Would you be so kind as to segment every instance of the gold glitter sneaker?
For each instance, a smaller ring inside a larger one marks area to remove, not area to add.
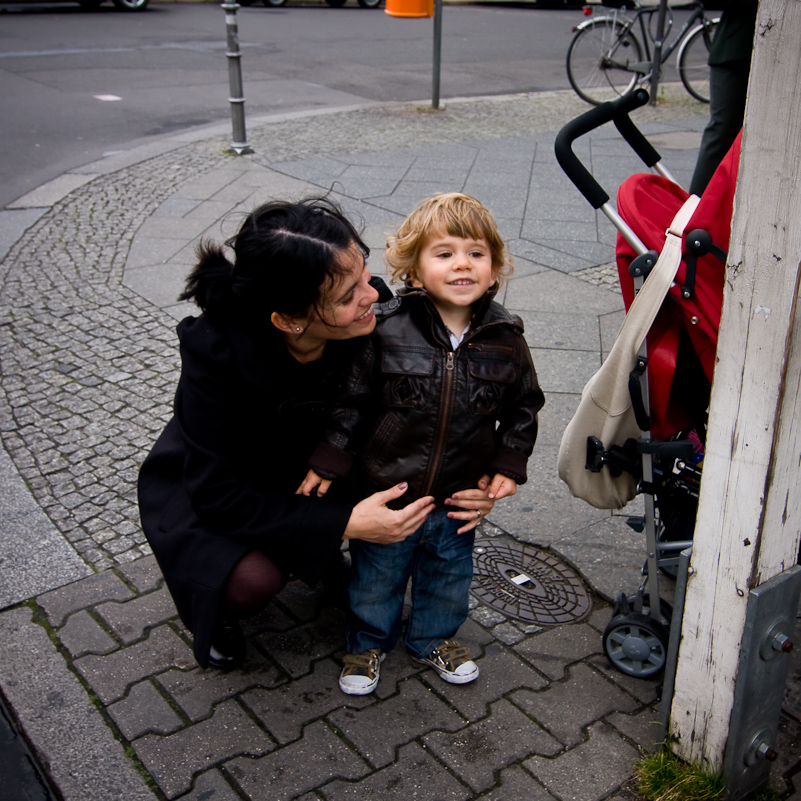
[[[461,645],[457,640],[445,640],[426,657],[419,658],[413,657],[415,661],[434,669],[444,681],[454,684],[464,684],[474,681],[479,675],[479,667],[470,659],[468,647]]]
[[[373,692],[378,683],[380,672],[380,665],[386,655],[378,649],[370,649],[360,654],[346,654],[343,660],[343,668],[339,680],[339,687],[345,693],[351,695],[366,695]]]

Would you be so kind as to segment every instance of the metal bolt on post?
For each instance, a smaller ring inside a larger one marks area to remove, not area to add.
[[[221,7],[225,12],[227,36],[227,54],[229,69],[229,87],[232,118],[233,140],[227,151],[240,155],[254,152],[247,142],[245,126],[245,118],[243,88],[241,70],[241,57],[238,40],[238,28],[236,18],[236,12],[241,6],[236,3],[223,3]]]

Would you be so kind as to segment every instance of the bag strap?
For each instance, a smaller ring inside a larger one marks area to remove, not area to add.
[[[670,226],[666,231],[666,235],[673,235],[681,238],[686,227],[695,212],[700,201],[700,197],[696,195],[690,195],[676,215]]]
[[[690,195],[674,218],[666,233],[666,240],[658,259],[630,306],[621,333],[621,337],[625,329],[629,330],[633,336],[631,343],[634,353],[638,351],[660,308],[674,280],[681,262],[682,254],[681,248],[684,229],[695,212],[700,199],[697,195]]]

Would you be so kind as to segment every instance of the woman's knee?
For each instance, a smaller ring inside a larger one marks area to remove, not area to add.
[[[226,585],[225,602],[225,611],[227,615],[238,618],[246,617],[256,614],[265,608],[271,599],[283,589],[287,581],[287,577],[273,561],[259,551],[251,551],[242,558],[233,569]]]

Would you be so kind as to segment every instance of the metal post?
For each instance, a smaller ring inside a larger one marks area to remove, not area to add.
[[[654,45],[652,68],[650,91],[650,101],[651,105],[656,105],[658,84],[661,73],[661,63],[663,44],[665,24],[668,2],[668,0],[660,0],[657,19],[656,38]]]
[[[670,712],[675,688],[675,680],[678,657],[678,652],[681,639],[681,625],[683,617],[692,548],[688,547],[680,553],[675,587],[673,608],[668,637],[668,645],[664,676],[661,702],[659,710],[659,732],[654,739],[654,744],[667,742]]]
[[[241,5],[234,3],[223,3],[222,7],[225,13],[227,36],[227,55],[229,67],[229,101],[231,105],[233,136],[233,140],[228,151],[240,155],[255,152],[247,143],[245,124],[244,102],[241,68],[236,11]]]
[[[434,7],[433,77],[432,86],[432,106],[434,110],[439,109],[440,101],[440,78],[441,56],[442,22],[442,0],[435,0]]]

